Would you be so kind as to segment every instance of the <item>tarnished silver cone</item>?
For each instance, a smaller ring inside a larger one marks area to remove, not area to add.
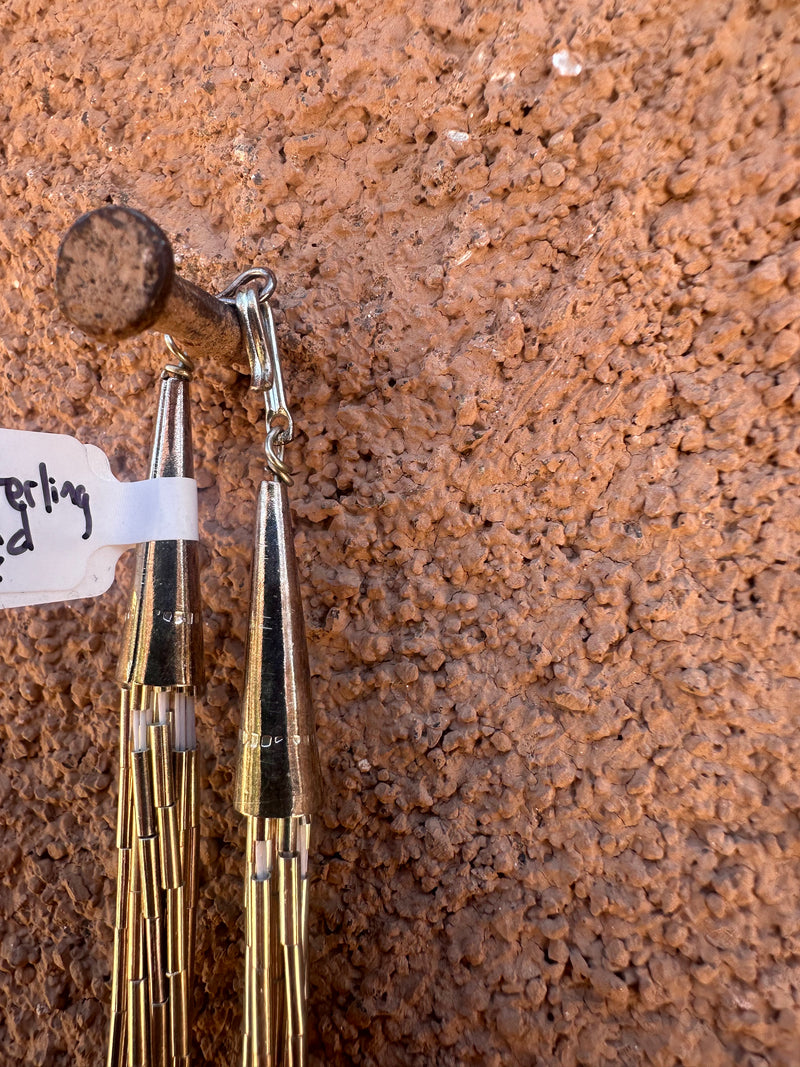
[[[138,546],[133,589],[124,628],[118,679],[124,685],[143,685],[159,687],[203,686],[203,644],[197,541],[172,541],[147,542]],[[194,477],[193,466],[188,381],[165,371],[162,380],[149,477]]]
[[[318,808],[320,793],[320,776],[305,633],[288,498],[284,484],[276,480],[262,483],[258,497],[244,689],[238,750],[235,804],[240,813],[255,818],[281,818],[313,814]]]

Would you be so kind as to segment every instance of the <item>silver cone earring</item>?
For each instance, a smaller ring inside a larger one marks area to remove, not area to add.
[[[286,403],[274,323],[269,300],[276,284],[271,272],[253,271],[239,277],[229,291],[239,313],[250,360],[253,388],[264,392],[266,405],[266,466],[270,477],[261,483],[257,504],[242,715],[238,738],[235,807],[246,818],[245,909],[246,945],[242,1067],[301,1067],[307,1063],[308,881],[311,820],[320,802],[320,773],[298,571],[295,556],[287,487],[292,481],[282,450],[292,437],[293,425]]]
[[[141,544],[137,551],[134,583],[124,629],[118,677],[121,684],[120,764],[117,836],[118,862],[110,1034],[106,1067],[189,1067],[199,840],[195,700],[203,686],[203,648],[197,541],[160,541]],[[189,402],[190,360],[166,337],[168,350],[175,360],[163,372],[149,477],[194,477]]]

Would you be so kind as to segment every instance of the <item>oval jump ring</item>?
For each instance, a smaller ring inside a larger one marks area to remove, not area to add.
[[[276,427],[268,431],[265,443],[265,450],[268,468],[283,482],[287,485],[293,484],[292,472],[280,454],[276,451],[275,444],[280,442],[283,431]]]
[[[180,348],[169,334],[164,334],[164,341],[169,354],[177,360],[178,364],[169,364],[165,367],[165,371],[189,381],[194,370],[194,363],[185,351]]]

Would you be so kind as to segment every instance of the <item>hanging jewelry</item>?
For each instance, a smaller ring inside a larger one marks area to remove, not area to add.
[[[292,477],[282,454],[294,431],[285,400],[275,329],[269,302],[276,283],[272,272],[254,269],[239,277],[219,300],[175,273],[169,240],[151,218],[114,204],[80,217],[62,242],[56,276],[59,302],[66,317],[86,332],[109,343],[157,326],[225,362],[236,358],[244,336],[254,389],[264,393],[266,404],[266,465],[271,477],[262,482],[258,495],[247,652],[238,749],[235,805],[246,819],[245,898],[246,954],[242,1067],[303,1067],[307,1063],[308,865],[311,818],[319,803],[320,779],[302,611],[287,492]],[[140,547],[120,671],[122,686],[117,900],[109,1067],[188,1067],[189,1009],[197,880],[197,799],[194,703],[203,679],[196,543],[150,542]],[[188,405],[189,361],[167,340],[175,360],[164,372],[151,476],[192,475]]]
[[[195,700],[203,683],[203,648],[197,541],[157,541],[138,546],[134,583],[124,629],[119,674],[121,685],[120,766],[117,836],[118,864],[108,1067],[188,1067],[190,1052],[190,992],[193,974],[199,840]],[[193,477],[189,391],[192,363],[167,335],[165,344],[174,360],[162,371],[159,403],[149,477]]]
[[[320,777],[298,570],[295,556],[287,487],[293,482],[282,452],[293,435],[293,422],[287,407],[270,299],[276,280],[270,271],[253,270],[239,277],[222,296],[237,306],[251,366],[251,389],[264,392],[266,409],[266,466],[271,476],[260,484],[257,504],[245,673],[237,754],[235,806],[246,819],[245,889],[244,896],[246,940],[242,1067],[303,1067],[307,1063],[308,865],[311,818],[319,805]]]

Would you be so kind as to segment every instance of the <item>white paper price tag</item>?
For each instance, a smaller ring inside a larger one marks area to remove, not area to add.
[[[192,478],[161,478],[122,484],[112,475],[106,455],[94,445],[85,445],[67,435],[0,429],[0,609],[100,595],[112,585],[117,559],[131,545],[150,540],[197,540],[197,485]]]

